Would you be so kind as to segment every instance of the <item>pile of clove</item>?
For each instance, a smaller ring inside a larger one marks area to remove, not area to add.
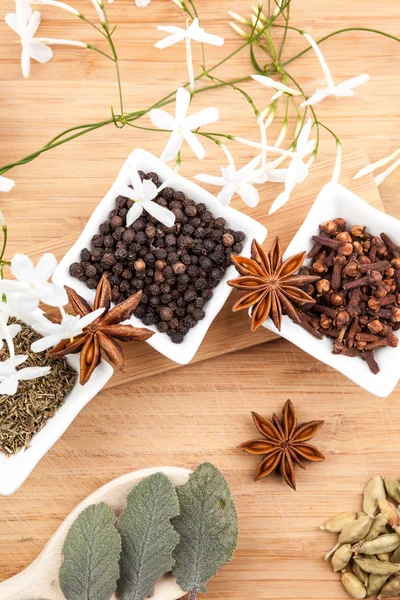
[[[314,285],[305,286],[305,291],[315,299],[315,303],[302,306],[299,316],[302,326],[319,340],[328,335],[333,341],[333,353],[353,357],[360,357],[366,362],[372,373],[377,374],[380,370],[375,357],[375,350],[385,347],[398,347],[398,338],[394,332],[400,330],[400,247],[384,232],[378,237],[369,233],[365,226],[356,225],[348,229],[345,219],[338,218],[320,225],[320,234],[313,237],[314,245],[308,256],[312,261],[311,266],[303,267],[299,272],[303,274],[317,274],[322,278]]]

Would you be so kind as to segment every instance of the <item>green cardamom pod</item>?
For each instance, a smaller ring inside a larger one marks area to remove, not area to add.
[[[362,554],[375,555],[383,553],[389,553],[395,550],[400,547],[400,536],[396,533],[391,534],[387,534],[380,536],[375,539],[366,541],[361,545],[359,550]]]
[[[380,513],[373,519],[370,530],[364,541],[373,540],[384,531],[388,520],[386,515]]]
[[[362,599],[366,597],[366,589],[362,582],[352,573],[348,572],[345,572],[342,577],[342,583],[347,592],[354,598],[358,599]]]
[[[396,577],[387,583],[383,586],[380,593],[379,598],[393,598],[400,597],[400,577]]]
[[[382,562],[376,558],[358,558],[354,558],[355,562],[366,572],[378,575],[390,575],[400,573],[400,564]]]
[[[378,499],[385,499],[386,495],[385,487],[381,477],[377,476],[369,480],[364,490],[363,510],[366,514],[371,516],[375,515],[378,508]]]
[[[393,528],[400,525],[400,514],[397,508],[393,504],[389,502],[385,499],[379,499],[378,504],[380,512],[386,516],[388,521],[389,525]]]
[[[380,591],[391,575],[382,575],[370,574],[369,576],[367,588],[367,597],[372,597],[377,596]]]
[[[330,532],[331,533],[340,533],[345,525],[356,520],[356,514],[353,512],[344,512],[339,514],[338,514],[330,519],[323,525],[320,528],[321,530]]]
[[[400,503],[400,484],[397,480],[389,478],[385,478],[384,480],[384,484],[386,489],[387,494],[394,500],[398,503]]]
[[[398,548],[398,549],[394,551],[390,559],[391,562],[394,563],[400,563],[400,548]]]
[[[384,553],[377,554],[378,559],[384,562],[390,562],[391,558],[391,552],[388,552]],[[394,562],[396,562],[395,560]]]
[[[352,557],[353,553],[350,544],[346,544],[337,549],[332,558],[332,563],[333,571],[336,572],[341,571],[346,568]]]
[[[367,516],[362,516],[354,521],[347,524],[342,530],[339,536],[338,542],[325,556],[325,560],[329,559],[329,558],[341,545],[349,543],[355,543],[364,539],[368,535],[372,522],[372,520]]]
[[[366,588],[367,586],[369,581],[369,577],[367,573],[363,571],[359,565],[356,562],[352,561],[352,568],[353,572],[359,580],[363,583]]]

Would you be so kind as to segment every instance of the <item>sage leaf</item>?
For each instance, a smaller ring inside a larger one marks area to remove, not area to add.
[[[63,548],[64,561],[59,570],[59,583],[66,600],[109,600],[115,592],[119,575],[119,561],[121,549],[121,538],[115,527],[116,517],[109,507],[103,502],[86,508],[78,517],[69,530]]]
[[[195,598],[197,592],[206,593],[206,582],[216,574],[220,567],[230,562],[236,549],[238,537],[238,518],[234,502],[227,483],[222,474],[216,467],[209,463],[202,463],[190,477],[186,484],[176,489],[180,505],[180,516],[172,520],[173,524],[180,535],[180,541],[174,553],[175,565],[173,572],[181,589],[190,592],[190,598]]]
[[[144,479],[132,489],[127,498],[127,505],[117,525],[122,541],[122,551],[120,563],[120,570],[121,574],[117,589],[117,595],[120,600],[140,600],[153,595],[156,582],[166,573],[171,571],[174,561],[172,554],[179,540],[179,536],[171,524],[171,519],[179,514],[179,504],[176,492],[168,478],[163,473],[157,473]]]

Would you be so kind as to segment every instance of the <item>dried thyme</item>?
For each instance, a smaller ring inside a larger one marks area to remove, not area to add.
[[[12,455],[29,445],[35,433],[39,432],[46,423],[48,419],[53,417],[58,408],[62,405],[66,396],[72,389],[76,381],[77,375],[76,371],[68,365],[65,359],[50,359],[45,352],[34,353],[29,349],[32,343],[42,337],[30,327],[15,319],[10,319],[8,323],[19,323],[22,327],[21,331],[14,339],[16,355],[23,354],[29,355],[23,367],[34,367],[51,366],[51,371],[49,375],[33,380],[23,381],[19,383],[18,391],[14,396],[0,395],[0,450],[7,455]],[[5,345],[0,352],[0,361],[6,360],[9,356],[8,350]]]

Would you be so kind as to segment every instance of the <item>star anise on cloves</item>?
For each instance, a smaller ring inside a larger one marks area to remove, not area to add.
[[[256,480],[266,477],[273,471],[278,468],[287,484],[295,490],[296,483],[294,463],[305,469],[304,459],[311,461],[324,461],[325,457],[317,448],[307,442],[315,436],[325,421],[314,421],[297,426],[297,415],[292,403],[289,399],[284,406],[281,422],[275,413],[271,421],[266,419],[254,412],[252,414],[254,422],[259,432],[263,435],[263,439],[250,440],[238,447],[251,454],[260,455],[266,455],[258,466],[255,476]]]
[[[307,284],[315,283],[321,277],[297,274],[304,261],[307,252],[298,253],[283,262],[280,240],[277,236],[268,255],[257,242],[253,239],[251,257],[233,256],[231,260],[240,274],[239,278],[228,281],[228,285],[244,292],[232,308],[234,312],[252,307],[252,323],[251,330],[254,331],[270,316],[276,328],[280,331],[282,322],[282,315],[285,313],[296,322],[300,323],[300,319],[293,302],[300,305],[307,303],[312,304],[316,301],[301,288]]]
[[[81,352],[80,361],[80,385],[86,384],[96,367],[100,364],[102,356],[123,372],[126,367],[125,360],[122,348],[117,341],[130,341],[135,340],[144,341],[150,338],[154,332],[145,328],[136,328],[128,324],[121,323],[130,318],[140,301],[142,295],[141,291],[131,296],[123,302],[111,308],[111,287],[107,277],[103,276],[97,287],[93,307],[73,289],[68,287],[65,288],[70,302],[75,313],[82,317],[100,308],[104,308],[104,312],[94,321],[82,330],[84,331],[72,339],[63,340],[47,354],[52,357],[60,357]],[[55,323],[61,323],[61,317],[45,314],[46,318]]]

